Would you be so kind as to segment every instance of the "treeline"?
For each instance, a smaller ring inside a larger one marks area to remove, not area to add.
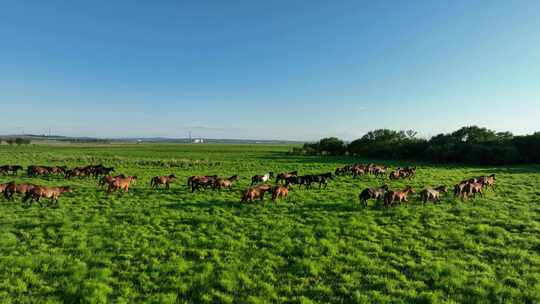
[[[6,142],[9,145],[27,145],[31,143],[31,141],[30,139],[17,137],[18,138],[3,138],[5,139],[0,138],[0,145],[2,142]]]
[[[369,158],[396,159],[410,159],[440,162],[486,164],[500,165],[514,163],[540,163],[540,132],[523,136],[515,136],[509,132],[499,132],[475,126],[461,128],[454,132],[434,136],[429,139],[417,138],[417,132],[411,130],[405,131],[398,131],[386,129],[380,129],[368,132],[362,137],[347,144],[343,141],[335,137],[325,138],[315,143],[306,143],[300,148],[294,149],[290,152],[294,154],[327,155],[352,155]]]

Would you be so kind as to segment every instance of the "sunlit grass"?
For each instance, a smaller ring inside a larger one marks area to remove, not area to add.
[[[498,192],[488,191],[485,199],[463,202],[446,196],[441,204],[424,206],[413,196],[410,207],[376,208],[371,200],[366,210],[358,205],[358,193],[364,187],[381,185],[381,181],[371,177],[340,177],[330,183],[326,190],[292,190],[289,199],[275,203],[243,205],[239,204],[240,190],[246,188],[253,174],[297,170],[302,174],[332,171],[339,165],[357,160],[350,158],[322,158],[284,155],[287,146],[232,145],[157,145],[149,145],[0,147],[0,163],[67,165],[71,167],[100,162],[117,167],[116,172],[139,176],[139,181],[128,194],[114,194],[107,198],[94,179],[26,178],[20,175],[15,180],[51,185],[71,184],[75,191],[60,198],[60,205],[56,208],[23,207],[19,196],[15,202],[0,201],[0,300],[7,302],[95,302],[213,303],[324,302],[361,303],[365,302],[534,303],[540,300],[540,166],[498,168],[420,164],[417,178],[411,181],[384,181],[394,190],[410,184],[418,191],[424,186],[451,185],[464,178],[491,173],[497,173]],[[241,175],[241,179],[232,191],[189,193],[185,183],[187,176],[198,174]],[[170,190],[150,190],[149,184],[151,176],[171,173],[179,177]],[[10,177],[0,177],[1,182],[10,181]],[[384,162],[393,166],[404,163]]]

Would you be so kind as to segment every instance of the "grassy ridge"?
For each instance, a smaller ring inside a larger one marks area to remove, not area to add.
[[[61,197],[59,208],[23,208],[20,202],[0,202],[0,300],[7,302],[145,302],[168,303],[217,302],[265,303],[270,301],[299,303],[320,302],[407,302],[424,303],[437,302],[534,303],[540,301],[540,166],[522,166],[502,168],[420,165],[418,177],[412,181],[387,182],[394,189],[410,184],[418,190],[424,186],[451,185],[466,177],[497,172],[498,193],[488,191],[487,198],[463,203],[446,197],[443,204],[423,206],[414,200],[409,207],[361,209],[356,198],[361,188],[382,184],[372,176],[359,178],[341,177],[333,181],[326,190],[293,190],[288,200],[265,205],[239,205],[240,190],[248,186],[250,175],[298,169],[301,174],[331,171],[344,163],[358,161],[350,158],[324,158],[309,156],[285,156],[289,146],[231,145],[117,145],[105,146],[67,145],[69,146],[0,147],[0,163],[37,164],[64,164],[70,167],[100,162],[117,167],[117,172],[140,176],[139,182],[128,194],[106,197],[93,180],[30,179],[19,176],[16,180],[55,185],[69,184],[75,187],[74,193]],[[239,175],[243,177],[233,191],[189,193],[185,185],[186,177],[195,174]],[[151,176],[175,173],[179,178],[170,191],[148,189]],[[9,181],[9,177],[0,177],[1,182]]]

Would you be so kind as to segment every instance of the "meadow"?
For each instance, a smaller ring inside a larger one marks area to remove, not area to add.
[[[358,194],[363,188],[382,185],[382,181],[367,175],[354,180],[349,176],[337,177],[323,190],[293,189],[287,201],[240,204],[240,192],[248,186],[251,175],[296,170],[301,174],[327,172],[348,163],[372,161],[350,157],[292,156],[285,153],[292,147],[277,145],[240,145],[112,144],[108,145],[39,145],[24,147],[0,146],[0,164],[81,166],[102,163],[116,168],[116,172],[139,176],[138,183],[126,194],[115,193],[107,197],[94,179],[28,178],[21,173],[15,178],[0,175],[0,182],[23,181],[46,185],[72,185],[75,191],[61,197],[58,206],[42,208],[37,204],[25,209],[19,195],[13,203],[0,198],[0,303],[15,303],[344,303],[539,303],[540,297],[540,166],[483,167],[375,160],[388,166],[418,165],[417,177],[412,180],[384,181],[394,190],[411,184],[418,193],[424,186],[452,185],[465,178],[497,173],[497,192],[488,190],[485,198],[462,202],[447,195],[440,204],[422,204],[414,194],[409,207],[377,208],[371,200],[368,208],[359,207]],[[185,181],[189,175],[238,175],[242,177],[232,190],[189,192]],[[178,177],[170,190],[150,190],[151,176],[172,174]]]

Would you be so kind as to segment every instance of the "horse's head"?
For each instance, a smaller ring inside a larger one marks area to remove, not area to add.
[[[413,187],[409,185],[405,188],[405,192],[411,193],[415,193],[413,188],[411,188]]]
[[[170,174],[168,177],[171,179],[173,179],[177,177],[173,174]]]

